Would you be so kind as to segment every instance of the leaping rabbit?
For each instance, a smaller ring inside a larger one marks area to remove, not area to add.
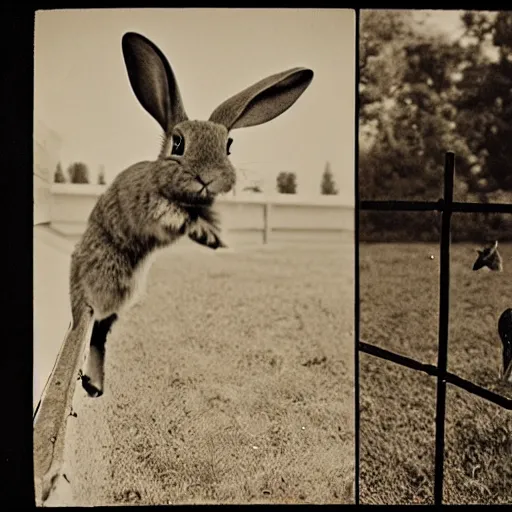
[[[86,229],[71,257],[70,294],[72,321],[63,345],[64,354],[54,369],[57,386],[41,408],[46,411],[37,425],[38,474],[42,474],[41,487],[36,486],[43,502],[54,487],[61,470],[66,416],[69,412],[78,368],[88,343],[89,349],[82,374],[82,384],[89,396],[102,396],[104,384],[104,359],[106,338],[114,323],[132,301],[156,250],[168,246],[184,236],[213,249],[225,246],[220,236],[218,219],[213,210],[213,204],[217,195],[231,190],[236,181],[236,172],[229,160],[232,130],[262,124],[276,118],[292,106],[311,83],[314,75],[312,70],[298,67],[267,77],[228,99],[214,110],[208,121],[188,120],[173,71],[167,59],[156,45],[140,34],[129,32],[122,37],[122,50],[131,86],[141,105],[159,124],[163,131],[163,142],[157,160],[137,163],[120,173],[97,202],[89,216]]]
[[[280,115],[293,105],[313,80],[313,73],[310,69],[296,68],[267,77],[227,100],[214,110],[208,121],[189,120],[185,111],[177,82],[169,62],[160,50],[144,36],[130,31],[122,37],[122,49],[130,83],[137,98],[146,111],[158,122],[164,133],[162,146],[157,160],[137,163],[120,173],[97,202],[90,215],[85,233],[72,255],[70,280],[72,319],[69,343],[77,343],[93,321],[89,352],[82,377],[82,385],[90,396],[98,397],[103,393],[105,344],[107,335],[119,315],[131,304],[143,276],[148,269],[155,250],[168,246],[184,236],[213,249],[225,246],[220,237],[218,220],[212,208],[216,195],[232,190],[236,179],[236,172],[228,157],[232,141],[230,134],[231,130],[265,123]]]

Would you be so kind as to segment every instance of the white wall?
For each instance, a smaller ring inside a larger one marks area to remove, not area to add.
[[[62,141],[59,135],[42,122],[38,120],[34,124],[34,167],[33,172],[34,180],[33,184],[34,190],[34,225],[49,222],[51,217],[51,201],[50,188],[59,158]]]
[[[354,232],[354,206],[342,204],[337,196],[326,196],[313,200],[307,200],[295,195],[279,194],[268,195],[249,194],[233,197],[222,197],[217,200],[217,209],[222,219],[223,229],[228,233],[230,238],[240,242],[253,242],[262,243],[265,230],[265,218],[268,223],[268,241],[317,240],[338,240],[340,236]],[[75,238],[83,233],[87,219],[100,194],[107,188],[103,186],[79,184],[52,184],[52,202],[51,225],[53,229],[70,238]]]
[[[34,253],[33,258],[34,264],[33,287],[34,306],[33,377],[33,407],[37,405],[45,385],[50,375],[61,347],[71,319],[71,313],[69,299],[69,279],[70,257],[73,246],[72,243],[49,230],[47,226],[39,225],[34,227]]]
[[[33,180],[34,227],[33,236],[34,248],[33,259],[34,263],[33,274],[34,339],[33,344],[34,365],[33,372],[33,406],[37,405],[45,384],[50,375],[69,323],[68,285],[67,280],[70,254],[72,249],[70,242],[48,231],[44,224],[50,223],[52,202],[51,185],[59,158],[62,141],[59,135],[40,120],[34,120],[34,157]]]

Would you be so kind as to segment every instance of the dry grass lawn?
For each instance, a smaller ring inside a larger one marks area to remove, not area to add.
[[[361,353],[360,368],[360,431],[360,495],[361,503],[408,504],[433,502],[436,381],[431,377]],[[439,290],[439,244],[360,244],[361,336],[363,340],[427,363],[437,364]],[[512,413],[461,390],[448,386],[447,399],[444,502],[454,504],[511,504],[512,495]],[[497,331],[497,322],[502,310],[512,306],[512,245],[499,244],[504,261],[504,272],[471,271],[477,246],[466,244],[453,244],[451,254],[450,337],[448,362],[450,372],[512,398],[512,390],[497,383],[498,370],[501,359],[501,344]]]
[[[71,485],[78,506],[138,504],[217,503],[353,503],[354,457],[354,270],[353,244],[291,245],[247,248],[234,253],[215,253],[203,248],[162,253],[149,273],[147,297],[116,325],[107,343],[106,392],[100,399],[88,399],[80,387],[75,398],[77,418],[70,418],[68,463],[71,470]]]

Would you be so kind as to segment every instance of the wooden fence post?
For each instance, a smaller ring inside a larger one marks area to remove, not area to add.
[[[267,200],[264,204],[264,208],[263,213],[264,219],[263,242],[263,244],[268,244],[269,242],[270,235],[271,229],[271,205],[270,201]]]

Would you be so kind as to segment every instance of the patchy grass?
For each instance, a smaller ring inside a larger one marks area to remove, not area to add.
[[[353,245],[292,245],[280,247],[271,246],[225,254],[198,249],[162,253],[149,274],[147,297],[116,325],[107,343],[106,392],[100,399],[87,399],[81,389],[75,398],[78,417],[70,420],[69,455],[73,490],[79,506],[97,505],[203,503],[353,503],[354,457],[354,430]]]
[[[360,364],[360,498],[362,503],[408,504],[433,502],[436,382],[434,378],[361,353]],[[360,244],[361,336],[363,340],[427,363],[437,364],[439,290],[439,244]],[[444,501],[453,504],[510,504],[512,483],[512,413],[461,390],[448,386],[447,399]],[[497,331],[497,321],[503,310],[512,306],[512,244],[499,244],[504,261],[504,272],[471,271],[477,247],[469,244],[453,244],[451,252],[451,283],[450,306],[449,371],[511,398],[512,389],[500,385],[497,380],[501,356],[501,344]]]

